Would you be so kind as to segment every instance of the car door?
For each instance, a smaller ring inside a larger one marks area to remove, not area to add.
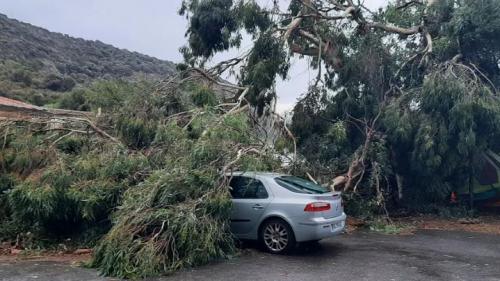
[[[231,217],[231,229],[234,234],[239,235],[244,235],[249,233],[257,224],[264,213],[271,199],[267,190],[262,182],[256,178],[241,176],[234,176],[230,182],[231,192],[233,205]]]

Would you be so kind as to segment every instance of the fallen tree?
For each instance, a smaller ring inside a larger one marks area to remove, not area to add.
[[[19,238],[18,247],[33,248],[32,241],[22,241],[23,233],[34,233],[34,240],[48,238],[57,241],[59,237],[72,237],[76,241],[96,246],[90,266],[98,268],[106,275],[122,277],[144,277],[168,273],[178,269],[203,264],[215,259],[230,257],[235,253],[233,238],[229,228],[229,217],[231,206],[228,183],[224,174],[233,170],[282,170],[278,152],[262,133],[262,126],[257,123],[245,97],[246,90],[220,80],[209,71],[190,70],[168,79],[153,88],[130,93],[119,107],[101,108],[104,114],[93,119],[53,114],[33,116],[29,118],[4,120],[0,128],[4,147],[0,153],[0,167],[12,182],[0,198],[8,202],[8,210],[0,211],[0,222],[7,233],[0,232],[0,238]],[[292,145],[280,120],[273,126],[275,137]]]

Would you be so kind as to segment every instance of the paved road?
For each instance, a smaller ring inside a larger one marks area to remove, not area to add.
[[[286,280],[291,281],[316,280],[406,280],[492,280],[500,281],[500,236],[459,232],[421,231],[412,236],[391,236],[360,232],[350,235],[346,235],[333,239],[322,241],[318,247],[300,250],[296,254],[288,256],[278,256],[270,255],[253,250],[244,250],[241,257],[191,270],[182,271],[161,281],[180,280],[235,280],[239,281],[252,280]],[[91,281],[112,280],[99,277],[95,271],[80,268],[62,264],[42,262],[19,262],[15,263],[0,263],[0,280],[18,281],[25,280],[56,281],[62,280],[69,281],[93,280]]]

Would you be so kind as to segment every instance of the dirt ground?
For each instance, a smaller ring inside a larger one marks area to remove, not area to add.
[[[429,216],[426,217],[418,218],[412,218],[413,223],[417,225],[418,229],[435,230],[463,231],[465,232],[480,233],[500,235],[500,216],[483,216],[476,219],[446,219]]]
[[[17,254],[8,254],[4,252],[4,254],[0,254],[0,262],[17,261],[43,261],[74,264],[79,264],[88,261],[91,257],[91,253],[83,254],[71,254],[63,253],[43,252],[39,253],[27,252],[21,252]]]
[[[475,233],[482,233],[487,234],[500,235],[500,216],[482,216],[473,219],[455,218],[445,218],[429,215],[424,215],[420,216],[417,216],[393,219],[393,223],[401,228],[400,235],[410,235],[419,230],[430,230],[453,231],[461,231]],[[346,232],[350,233],[369,226],[365,222],[354,218],[348,218]]]

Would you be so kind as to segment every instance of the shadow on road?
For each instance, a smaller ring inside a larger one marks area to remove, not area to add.
[[[307,242],[298,243],[294,250],[285,256],[292,257],[315,257],[319,258],[328,256],[329,258],[333,258],[337,255],[342,253],[345,249],[341,243],[329,242],[331,243],[325,243],[321,241],[313,241]],[[242,250],[257,251],[263,254],[274,255],[272,254],[266,253],[262,246],[256,241],[237,241],[237,247]]]

